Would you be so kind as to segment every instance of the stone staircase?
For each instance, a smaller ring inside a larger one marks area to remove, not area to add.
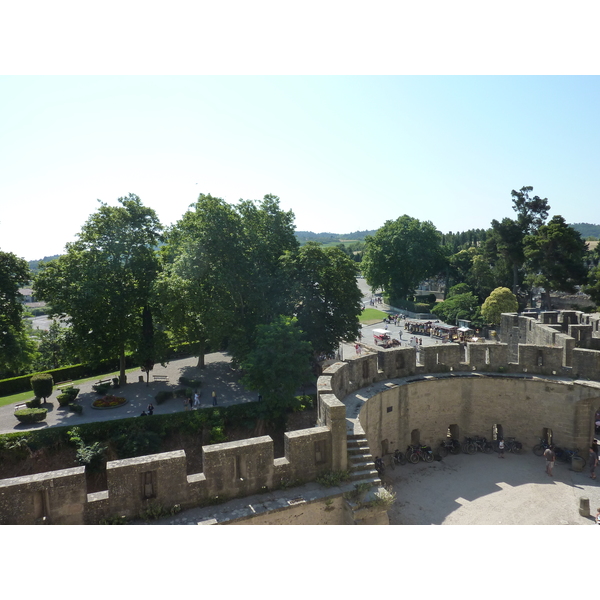
[[[365,483],[370,483],[374,486],[381,486],[381,481],[374,464],[374,459],[372,455],[365,435],[361,434],[347,433],[348,468],[351,480],[354,484]]]

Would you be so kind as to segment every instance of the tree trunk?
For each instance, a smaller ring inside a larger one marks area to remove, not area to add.
[[[517,295],[518,285],[518,265],[515,263],[513,263],[513,291],[512,289],[513,294]]]
[[[202,369],[205,368],[205,356],[204,352],[201,352],[198,356],[198,362],[196,368]]]
[[[127,380],[125,370],[126,361],[125,360],[125,347],[122,343],[120,353],[120,369],[119,384],[122,386],[126,384]]]

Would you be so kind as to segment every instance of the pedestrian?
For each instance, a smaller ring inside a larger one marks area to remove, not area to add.
[[[598,507],[597,512],[595,519],[597,525],[600,525],[600,507],[599,509]]]
[[[262,395],[260,392],[258,395],[258,402],[262,402]]]
[[[215,390],[213,390],[212,393],[212,404],[213,406],[217,406],[217,395]]]
[[[596,479],[596,476],[595,471],[598,461],[598,457],[593,447],[590,447],[589,452],[590,470],[590,474],[589,478]]]
[[[361,352],[359,352],[359,348],[360,348],[358,343],[356,344],[355,345],[355,351],[357,355]]]
[[[152,403],[151,402],[148,406],[147,410],[147,414],[151,416],[152,414],[153,416],[154,408],[154,407]]]
[[[550,445],[544,452],[544,456],[546,459],[546,472],[549,476],[553,477],[553,470],[555,459],[554,445]]]
[[[194,395],[194,398],[193,407],[197,409],[198,408],[200,407],[200,396],[197,390]]]
[[[184,409],[185,411],[189,411],[190,409],[190,399],[186,397],[184,399]]]
[[[145,411],[141,411],[143,412],[139,415],[142,416],[147,416],[147,413]]]
[[[498,456],[499,458],[503,458],[505,457],[504,454],[505,446],[503,438],[500,438],[498,445],[499,452]]]

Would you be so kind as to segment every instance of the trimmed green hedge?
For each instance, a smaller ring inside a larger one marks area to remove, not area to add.
[[[14,413],[18,420],[22,423],[26,424],[30,424],[40,422],[46,419],[47,413],[47,409],[43,408],[28,408],[24,409],[18,410]]]

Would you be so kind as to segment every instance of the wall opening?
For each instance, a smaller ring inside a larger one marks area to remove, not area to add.
[[[33,499],[34,503],[34,518],[36,523],[44,523],[48,518],[48,505],[47,490],[40,490],[33,493],[34,495]]]
[[[365,380],[369,378],[369,366],[368,361],[364,360],[362,364],[362,375]]]
[[[420,431],[417,429],[411,431],[411,445],[420,445]]]
[[[495,441],[504,438],[503,428],[501,424],[494,424],[492,428],[492,440]]]
[[[142,494],[144,499],[148,499],[156,497],[156,471],[149,471],[141,473],[142,481]]]
[[[385,440],[381,440],[381,456],[386,456],[389,452],[389,444],[388,439],[383,439]]]
[[[326,448],[326,440],[319,440],[314,442],[314,448],[315,464],[322,464],[327,461]]]
[[[447,438],[456,439],[454,440],[460,441],[459,432],[459,426],[456,424],[450,424],[447,430]]]
[[[488,348],[486,348],[485,357],[485,364],[488,365],[491,363],[490,354],[490,349]]]
[[[398,352],[397,351],[395,360],[396,362],[396,369],[400,370],[405,368],[405,362],[404,353],[402,352]]]
[[[243,480],[245,476],[244,461],[242,460],[242,456],[238,454],[239,455],[235,455],[235,478],[238,480]]]
[[[543,367],[543,351],[540,349],[538,349],[537,354],[537,365],[541,367],[542,365]]]
[[[378,352],[377,355],[377,366],[379,371],[383,371],[384,369],[384,353],[382,352]]]

